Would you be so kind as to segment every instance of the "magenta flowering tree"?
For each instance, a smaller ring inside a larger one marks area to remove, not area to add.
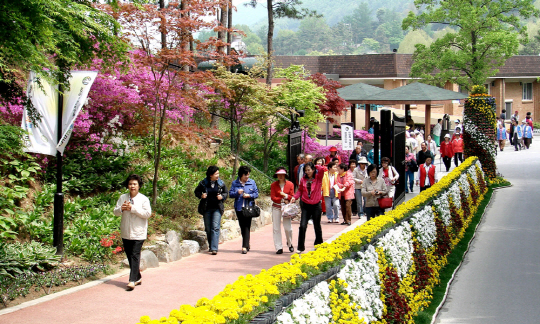
[[[353,152],[351,151],[344,150],[339,142],[337,145],[332,145],[326,146],[322,144],[315,138],[315,139],[304,133],[302,137],[302,144],[304,147],[304,153],[312,155],[314,157],[324,157],[328,155],[331,147],[335,146],[338,150],[337,153],[341,158],[342,161],[348,161],[350,154]]]

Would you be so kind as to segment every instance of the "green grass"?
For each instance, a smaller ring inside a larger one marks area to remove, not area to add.
[[[419,312],[417,316],[414,318],[414,322],[418,324],[430,324],[437,308],[441,303],[446,293],[448,283],[452,277],[455,270],[460,265],[467,250],[469,243],[472,239],[476,231],[477,226],[481,220],[484,212],[491,199],[493,192],[493,187],[489,187],[489,188],[478,208],[469,226],[465,232],[463,239],[457,244],[447,258],[449,263],[440,272],[440,284],[433,288],[433,298],[429,307]]]

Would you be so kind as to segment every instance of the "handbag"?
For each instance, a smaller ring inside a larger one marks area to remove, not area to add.
[[[281,206],[282,218],[288,219],[286,218],[293,218],[297,216],[300,212],[300,209],[298,205],[294,203],[288,203],[290,204],[285,204]]]
[[[379,207],[383,209],[392,208],[393,206],[393,198],[389,197],[382,197],[384,198],[380,198],[376,199],[378,200]]]
[[[247,205],[248,206],[245,205],[246,199],[244,199],[244,205],[242,208],[243,216],[247,218],[259,217],[261,211],[259,207],[255,204],[253,206]]]

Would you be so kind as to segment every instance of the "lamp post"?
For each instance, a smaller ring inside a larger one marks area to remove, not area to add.
[[[287,164],[289,168],[289,174],[292,175],[295,167],[297,164],[296,156],[301,153],[302,146],[301,137],[301,133],[302,135],[300,124],[297,118],[304,116],[304,110],[295,111],[295,112],[291,114],[291,124],[289,128],[288,140],[287,149]]]

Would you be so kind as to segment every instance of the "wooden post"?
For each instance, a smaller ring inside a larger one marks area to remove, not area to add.
[[[370,104],[365,104],[365,130],[367,131],[369,130],[370,120]]]
[[[431,127],[431,104],[426,104],[425,109],[425,137],[423,138],[427,139],[427,136],[430,135]]]
[[[351,121],[353,125],[353,131],[356,130],[356,112],[357,104],[351,104]]]

